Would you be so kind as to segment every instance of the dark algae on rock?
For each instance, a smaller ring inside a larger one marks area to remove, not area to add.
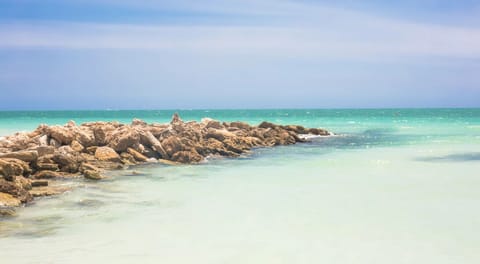
[[[63,126],[56,125],[52,126],[41,125],[32,132],[17,133],[0,139],[0,215],[9,215],[14,213],[13,208],[32,201],[34,197],[59,194],[70,189],[54,184],[59,180],[63,180],[74,177],[83,177],[88,180],[100,180],[105,178],[104,171],[125,168],[129,166],[149,162],[159,162],[172,165],[198,163],[211,156],[237,157],[256,147],[263,147],[294,144],[305,141],[303,134],[310,134],[322,136],[331,135],[327,130],[291,125],[284,126],[266,122],[254,126],[241,122],[222,122],[206,118],[199,122],[193,121],[185,122],[175,113],[170,123],[162,124],[148,124],[142,120],[134,119],[131,124],[123,124],[116,122],[93,122],[77,125],[72,120]]]

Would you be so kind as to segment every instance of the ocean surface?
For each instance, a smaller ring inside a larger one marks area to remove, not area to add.
[[[334,132],[337,136],[315,139],[309,143],[271,148],[256,149],[252,154],[236,159],[215,159],[199,165],[171,166],[153,164],[110,173],[111,179],[99,182],[79,180],[64,184],[77,186],[74,190],[59,196],[40,199],[19,211],[17,217],[0,219],[0,263],[209,263],[315,263],[368,264],[427,263],[480,264],[480,109],[430,109],[306,110],[204,110],[178,111],[184,120],[197,120],[206,117],[227,121],[241,120],[255,125],[265,120],[283,124],[298,124],[310,127],[322,127]],[[128,123],[135,117],[150,122],[168,122],[174,111],[64,111],[60,112],[0,112],[0,136],[23,130],[32,130],[41,123],[63,124],[70,120],[80,123],[88,121],[113,120]]]

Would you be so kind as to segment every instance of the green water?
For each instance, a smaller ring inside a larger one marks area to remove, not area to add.
[[[209,117],[226,121],[240,120],[255,124],[265,120],[273,122],[326,128],[336,133],[336,137],[320,138],[306,144],[260,149],[243,158],[212,160],[204,164],[172,167],[157,164],[133,168],[144,175],[133,176],[130,170],[113,172],[110,180],[98,183],[79,180],[64,183],[76,185],[76,190],[60,196],[41,199],[32,205],[21,209],[18,217],[0,220],[0,259],[8,263],[306,263],[479,263],[480,201],[480,109],[375,109],[369,110],[206,110],[178,111],[184,120],[198,120]],[[93,111],[89,112],[0,112],[0,136],[19,130],[32,130],[40,123],[61,124],[73,119],[78,123],[99,120],[113,120],[128,123],[135,117],[151,122],[168,122],[174,111]]]

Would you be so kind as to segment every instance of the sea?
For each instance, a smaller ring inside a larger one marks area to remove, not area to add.
[[[333,132],[335,136],[314,138],[309,143],[258,149],[239,158],[218,158],[194,165],[171,166],[159,164],[143,165],[109,173],[110,179],[98,182],[79,179],[62,183],[75,188],[65,194],[38,199],[17,211],[17,217],[0,218],[0,263],[175,263],[237,264],[256,263],[401,264],[424,263],[447,264],[480,264],[480,109],[271,109],[264,110],[63,111],[48,111],[0,112],[0,136],[34,129],[40,124],[63,124],[73,119],[77,124],[102,120],[129,123],[135,118],[161,123],[169,122],[173,113],[178,112],[183,120],[200,120],[205,117],[226,121],[242,121],[255,125],[263,121],[323,128]]]

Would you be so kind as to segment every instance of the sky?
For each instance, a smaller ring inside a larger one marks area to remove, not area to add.
[[[340,0],[156,0],[0,0],[0,110],[127,109],[215,109],[238,108],[350,108],[445,107],[480,107],[480,1],[415,0],[397,1],[368,0],[364,1]]]

